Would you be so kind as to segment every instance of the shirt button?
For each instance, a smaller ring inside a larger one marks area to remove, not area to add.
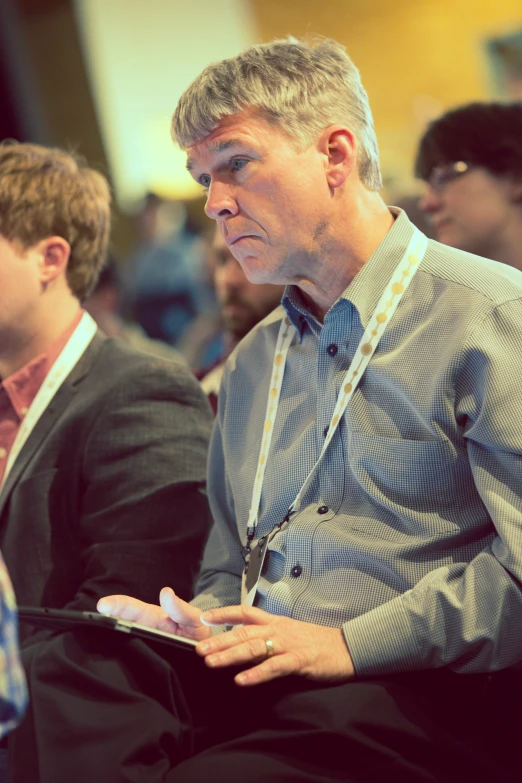
[[[7,455],[7,451],[4,447],[0,447],[0,459],[2,459],[6,457]]]
[[[338,350],[338,346],[336,344],[332,343],[327,347],[327,351],[329,355],[333,357],[337,354]]]
[[[321,506],[317,509],[317,513],[323,515],[327,513],[328,513],[329,509],[328,506],[324,505],[322,506]]]
[[[295,565],[291,570],[291,575],[296,578],[300,576],[302,572],[302,567],[299,565]]]

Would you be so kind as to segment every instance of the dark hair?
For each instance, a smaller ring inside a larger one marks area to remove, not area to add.
[[[522,102],[514,103],[473,103],[451,110],[429,124],[425,133],[421,140],[415,164],[415,175],[427,181],[433,169],[438,165],[462,161],[488,169],[492,174],[500,176],[511,176],[517,179],[522,179]]]

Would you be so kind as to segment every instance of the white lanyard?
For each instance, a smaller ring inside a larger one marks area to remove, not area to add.
[[[427,245],[427,238],[416,228],[401,260],[395,270],[389,283],[379,301],[363,335],[350,365],[343,379],[328,431],[319,457],[306,479],[289,510],[289,514],[298,512],[303,498],[324,455],[351,398],[379,342],[405,291],[409,285],[424,255]],[[286,317],[281,325],[276,345],[267,406],[263,430],[263,435],[253,491],[247,530],[249,541],[253,540],[257,526],[264,475],[277,413],[287,355],[295,331]]]
[[[0,485],[0,492],[15,461],[36,424],[56,393],[58,389],[77,363],[92,340],[97,330],[96,324],[89,314],[84,312],[79,323],[49,372],[25,415],[14,442],[10,450],[3,479]]]

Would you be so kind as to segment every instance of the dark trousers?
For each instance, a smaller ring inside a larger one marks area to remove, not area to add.
[[[105,631],[60,634],[24,653],[32,702],[24,723],[11,735],[9,747],[9,779],[11,783],[211,783],[299,783],[341,781],[348,783],[400,783],[470,781],[509,783],[522,780],[502,766],[511,744],[502,733],[505,746],[497,755],[499,718],[491,713],[491,678],[485,675],[456,675],[446,671],[423,672],[320,688],[295,677],[244,690],[234,685],[231,671],[209,671],[195,654],[158,645],[154,650],[143,642]],[[522,728],[513,726],[513,740]]]

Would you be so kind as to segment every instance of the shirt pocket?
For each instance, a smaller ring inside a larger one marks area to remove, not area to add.
[[[461,459],[453,444],[443,441],[422,441],[394,438],[357,432],[351,434],[348,452],[351,471],[358,484],[374,504],[392,513],[407,530],[411,532],[411,524],[418,532],[427,531],[434,532],[433,525],[439,530],[455,530],[459,504],[459,492],[471,483],[474,494],[474,484],[467,459]]]

